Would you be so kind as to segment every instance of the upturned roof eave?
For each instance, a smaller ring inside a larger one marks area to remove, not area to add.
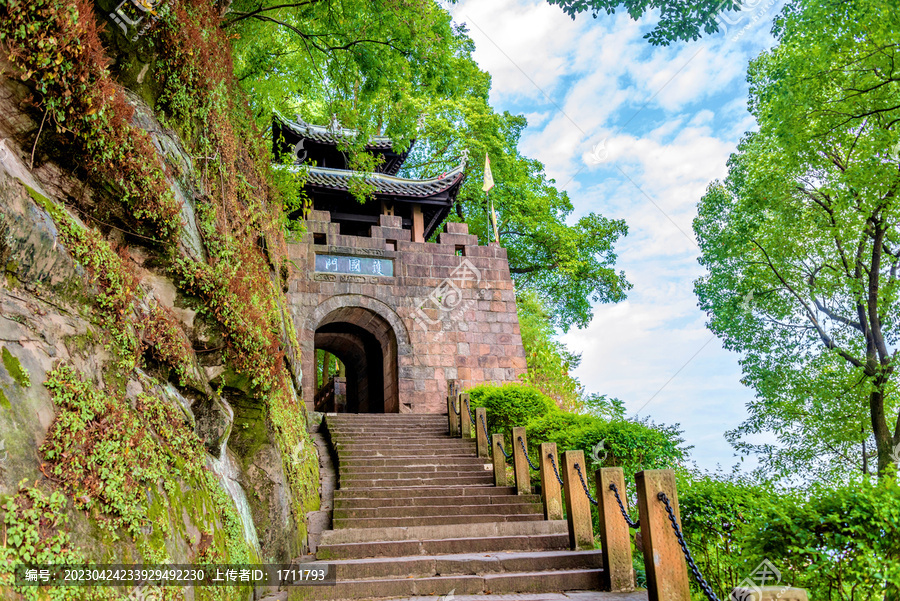
[[[359,130],[341,127],[339,134],[327,126],[317,125],[289,119],[274,110],[274,116],[285,127],[289,129],[297,135],[312,141],[336,146],[339,142],[339,137],[353,139],[359,136]],[[415,137],[411,140],[409,149],[403,152],[395,150],[393,146],[393,141],[390,137],[382,136],[372,136],[366,143],[365,150],[374,151],[390,152],[405,157],[415,144]]]

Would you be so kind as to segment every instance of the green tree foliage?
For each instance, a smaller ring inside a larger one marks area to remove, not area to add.
[[[685,446],[678,424],[671,426],[658,425],[646,420],[640,421],[620,419],[606,419],[587,414],[576,414],[564,412],[555,412],[528,423],[529,443],[554,442],[559,450],[583,450],[590,472],[603,467],[623,467],[628,482],[633,482],[635,473],[644,469],[673,469],[686,459],[690,448]]]
[[[481,188],[485,152],[490,154],[496,186],[491,192],[499,217],[501,243],[508,251],[511,271],[519,289],[532,289],[550,310],[554,323],[563,328],[587,325],[592,315],[591,303],[621,301],[629,287],[623,273],[615,271],[614,243],[628,232],[624,222],[591,213],[567,224],[573,209],[570,199],[545,176],[542,164],[521,155],[517,143],[526,124],[524,117],[494,111],[489,103],[490,77],[471,59],[475,46],[462,27],[453,27],[449,14],[432,0],[326,0],[286,3],[270,0],[235,0],[226,21],[235,36],[235,72],[248,92],[260,125],[265,127],[274,109],[288,115],[299,114],[309,121],[329,122],[335,114],[343,125],[360,130],[360,136],[345,147],[355,169],[372,169],[371,158],[362,151],[365,138],[374,133],[391,136],[398,148],[408,148],[412,139],[416,140],[401,176],[433,177],[458,165],[466,152],[470,158],[453,218],[465,222],[483,243],[493,238],[488,225],[487,198]]]
[[[580,364],[580,356],[570,352],[562,343],[555,339],[556,332],[551,323],[551,319],[537,296],[529,290],[524,290],[517,295],[517,309],[523,346],[525,350],[528,370],[524,377],[525,382],[529,383],[554,400],[559,407],[572,411],[579,409],[583,403],[584,388],[569,372]]]
[[[732,434],[740,449],[762,451],[764,465],[775,471],[868,472],[873,449],[879,474],[893,472],[900,438],[900,403],[897,396],[896,349],[898,338],[898,270],[900,266],[900,206],[897,202],[900,105],[900,38],[900,16],[890,2],[875,0],[841,3],[830,0],[799,0],[789,4],[774,25],[779,45],[754,60],[749,69],[750,107],[759,124],[759,131],[747,134],[730,160],[727,180],[713,183],[702,200],[694,226],[708,273],[694,284],[702,307],[710,316],[709,327],[723,339],[727,347],[743,353],[744,382],[756,390],[756,399],[749,405],[750,419]],[[772,431],[780,444],[756,447],[740,440],[744,435]]]
[[[666,45],[675,41],[698,40],[702,32],[709,34],[716,33],[720,29],[717,16],[725,12],[740,9],[742,4],[741,0],[693,0],[689,2],[682,2],[675,0],[548,0],[549,4],[558,5],[573,18],[578,14],[590,11],[595,19],[602,12],[613,15],[618,7],[625,9],[633,20],[637,20],[650,10],[659,10],[659,17],[655,28],[643,36],[653,45]]]

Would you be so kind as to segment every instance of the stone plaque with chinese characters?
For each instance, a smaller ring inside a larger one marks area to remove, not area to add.
[[[321,273],[355,274],[367,276],[378,276],[393,277],[393,260],[368,257],[355,257],[315,254],[315,271]]]

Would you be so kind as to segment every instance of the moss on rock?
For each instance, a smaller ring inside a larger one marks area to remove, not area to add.
[[[6,347],[2,347],[1,355],[2,353],[2,362],[7,372],[13,379],[16,383],[25,388],[31,387],[30,377],[27,369],[24,368],[16,357],[12,355]]]

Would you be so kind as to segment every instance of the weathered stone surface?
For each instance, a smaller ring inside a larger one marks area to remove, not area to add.
[[[208,396],[204,395],[197,397],[191,406],[196,422],[196,432],[200,437],[209,453],[214,456],[218,456],[222,451],[222,447],[227,443],[234,419],[234,411],[226,401],[216,396]]]
[[[9,284],[19,283],[33,285],[39,283],[46,286],[71,290],[80,284],[83,272],[59,241],[59,235],[53,220],[34,200],[47,198],[46,194],[15,153],[5,149],[7,142],[0,149],[0,271],[5,272]]]
[[[301,554],[301,546],[291,510],[292,500],[282,462],[282,458],[276,447],[270,444],[266,444],[260,447],[245,470],[245,481],[254,522],[259,534],[259,541],[263,559],[271,563],[289,563],[291,559]]]
[[[566,516],[570,540],[571,549],[593,549],[594,541],[590,502],[584,490],[576,466],[579,466],[583,477],[586,470],[583,451],[565,451],[562,455],[562,471],[563,475],[566,510]]]
[[[185,255],[196,261],[206,261],[206,253],[198,226],[194,199],[203,192],[194,189],[190,183],[197,180],[193,176],[194,166],[190,155],[186,152],[177,136],[157,120],[149,106],[133,92],[126,90],[126,98],[135,110],[132,121],[149,134],[159,156],[170,168],[169,184],[176,200],[180,203],[182,227],[180,243],[181,249]]]
[[[560,465],[557,453],[556,443],[541,443],[540,448],[540,461],[541,495],[545,518],[549,520],[559,520],[563,518],[562,488],[557,477],[559,473]]]

